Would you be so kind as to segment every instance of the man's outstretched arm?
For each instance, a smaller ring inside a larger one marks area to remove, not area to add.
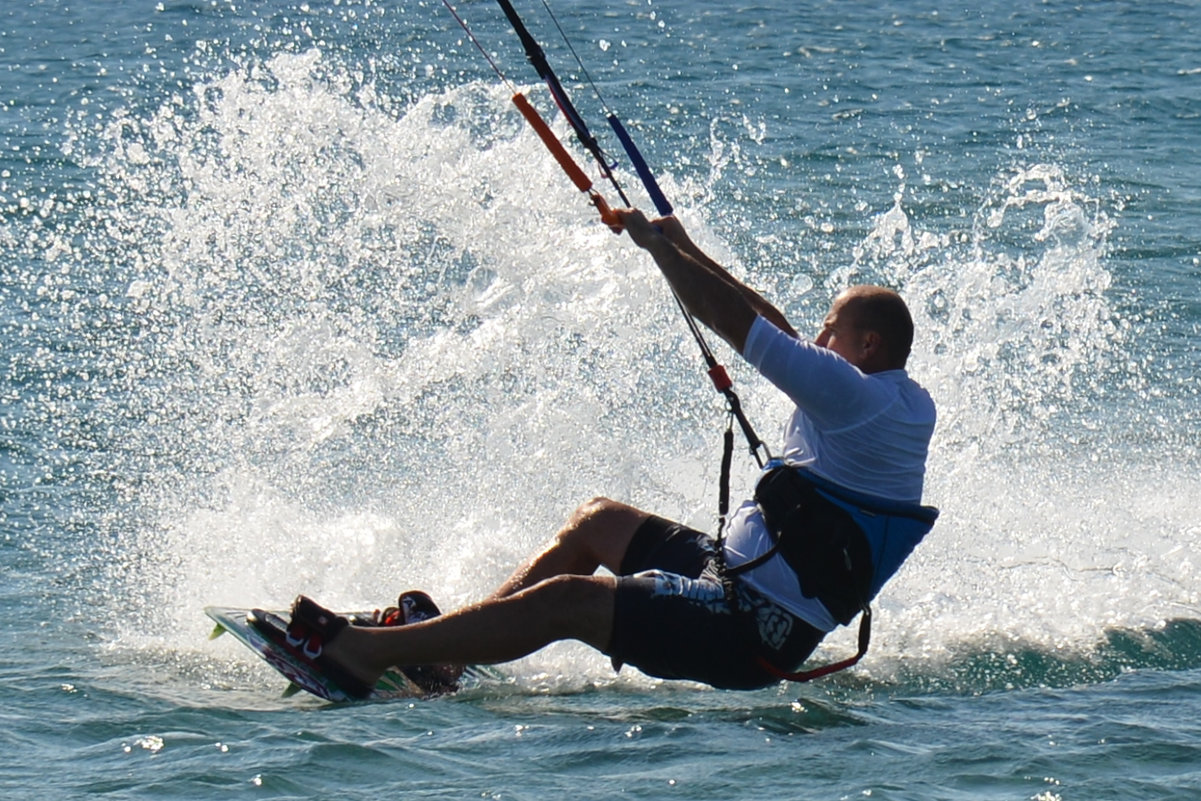
[[[782,313],[760,295],[739,281],[697,247],[674,216],[650,222],[637,209],[617,212],[632,240],[650,253],[686,309],[695,317],[720,336],[741,354],[751,326],[756,316],[762,316],[784,331],[795,336],[795,332]]]

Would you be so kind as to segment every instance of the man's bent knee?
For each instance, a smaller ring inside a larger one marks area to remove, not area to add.
[[[624,505],[605,497],[599,496],[587,501],[575,509],[570,518],[570,523],[579,524],[592,521],[610,514],[616,509],[623,507]]]
[[[635,507],[604,497],[595,497],[581,505],[574,511],[568,522],[567,529],[601,528],[606,529],[626,527],[632,524],[639,525],[648,515]]]
[[[603,497],[596,497],[578,507],[569,519],[567,524],[557,535],[558,542],[562,545],[587,552],[599,563],[616,572],[635,532],[650,515],[634,507]]]

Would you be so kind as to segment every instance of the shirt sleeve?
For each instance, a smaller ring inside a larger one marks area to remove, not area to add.
[[[782,391],[811,419],[825,430],[833,430],[861,423],[890,402],[885,388],[836,353],[785,333],[760,315],[753,323],[746,339],[743,355],[761,374]]]

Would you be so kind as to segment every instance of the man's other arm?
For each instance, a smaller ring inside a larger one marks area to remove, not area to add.
[[[724,339],[741,354],[752,324],[757,316],[762,316],[786,333],[796,337],[796,332],[781,312],[759,294],[739,281],[692,242],[679,222],[673,216],[650,222],[639,210],[617,211],[632,240],[650,253],[686,309],[694,316]]]

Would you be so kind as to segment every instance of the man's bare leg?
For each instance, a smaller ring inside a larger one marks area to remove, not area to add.
[[[601,566],[617,574],[634,533],[650,515],[631,506],[604,498],[595,498],[576,509],[565,525],[546,548],[519,567],[493,595],[493,599],[506,597],[546,579],[561,575],[591,575]]]
[[[633,536],[649,515],[629,505],[598,497],[580,506],[545,549],[527,561],[487,600],[430,620],[401,627],[362,628],[350,626],[324,648],[326,655],[369,684],[390,666],[433,664],[488,664],[521,658],[557,640],[576,639],[602,651],[611,640],[616,582],[612,577],[591,575],[600,566],[617,573]]]
[[[433,664],[488,664],[521,658],[557,640],[577,639],[601,651],[608,646],[612,630],[616,579],[608,576],[560,575],[502,597],[496,597],[427,621],[396,627],[347,627],[326,646],[324,654],[370,685],[390,666]]]

